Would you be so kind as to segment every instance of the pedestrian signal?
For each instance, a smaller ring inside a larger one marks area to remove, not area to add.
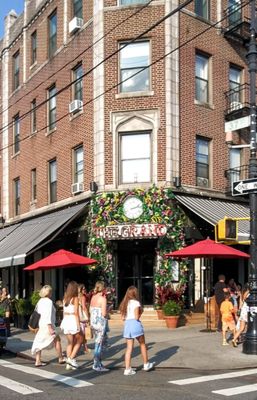
[[[221,220],[218,221],[217,228],[217,238],[219,241],[226,240],[237,240],[238,238],[238,223],[237,219],[229,218],[226,217]]]

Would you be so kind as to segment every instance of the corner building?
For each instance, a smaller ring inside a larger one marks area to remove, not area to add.
[[[155,285],[163,274],[176,283],[187,277],[187,297],[189,307],[204,296],[219,272],[225,268],[239,281],[246,280],[247,266],[237,261],[214,264],[207,274],[200,260],[183,264],[164,259],[166,253],[194,240],[214,235],[214,225],[224,217],[248,217],[249,213],[247,197],[236,201],[231,195],[230,182],[247,176],[248,149],[233,146],[247,143],[249,132],[246,119],[249,115],[249,90],[246,57],[248,6],[232,1],[191,1],[185,8],[182,1],[166,0],[100,0],[96,1],[68,0],[25,0],[23,13],[19,16],[12,10],[5,19],[5,34],[0,43],[1,53],[1,211],[0,272],[2,281],[9,286],[12,294],[26,295],[46,281],[56,288],[55,298],[61,297],[66,279],[86,280],[90,285],[97,276],[103,276],[116,290],[118,303],[129,285],[137,285],[144,305],[153,305]],[[60,248],[65,248],[99,259],[97,270],[54,270],[46,272],[25,273],[22,268]],[[249,239],[248,224],[241,222],[239,245]],[[228,147],[225,132],[232,137]],[[236,18],[229,21],[231,10]]]

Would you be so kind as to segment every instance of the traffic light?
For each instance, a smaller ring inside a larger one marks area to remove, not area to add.
[[[218,241],[227,240],[237,240],[238,238],[238,223],[237,219],[225,217],[221,220],[218,221],[217,228],[217,239]]]

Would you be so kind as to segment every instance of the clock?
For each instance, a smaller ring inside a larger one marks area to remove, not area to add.
[[[136,219],[140,217],[142,215],[143,211],[143,204],[141,200],[138,197],[134,196],[130,196],[126,198],[123,205],[123,210],[126,217],[130,219]]]

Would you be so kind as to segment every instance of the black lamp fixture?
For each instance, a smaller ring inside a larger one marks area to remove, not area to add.
[[[98,186],[96,182],[95,181],[91,181],[90,184],[90,191],[94,193],[96,193],[98,189]]]

